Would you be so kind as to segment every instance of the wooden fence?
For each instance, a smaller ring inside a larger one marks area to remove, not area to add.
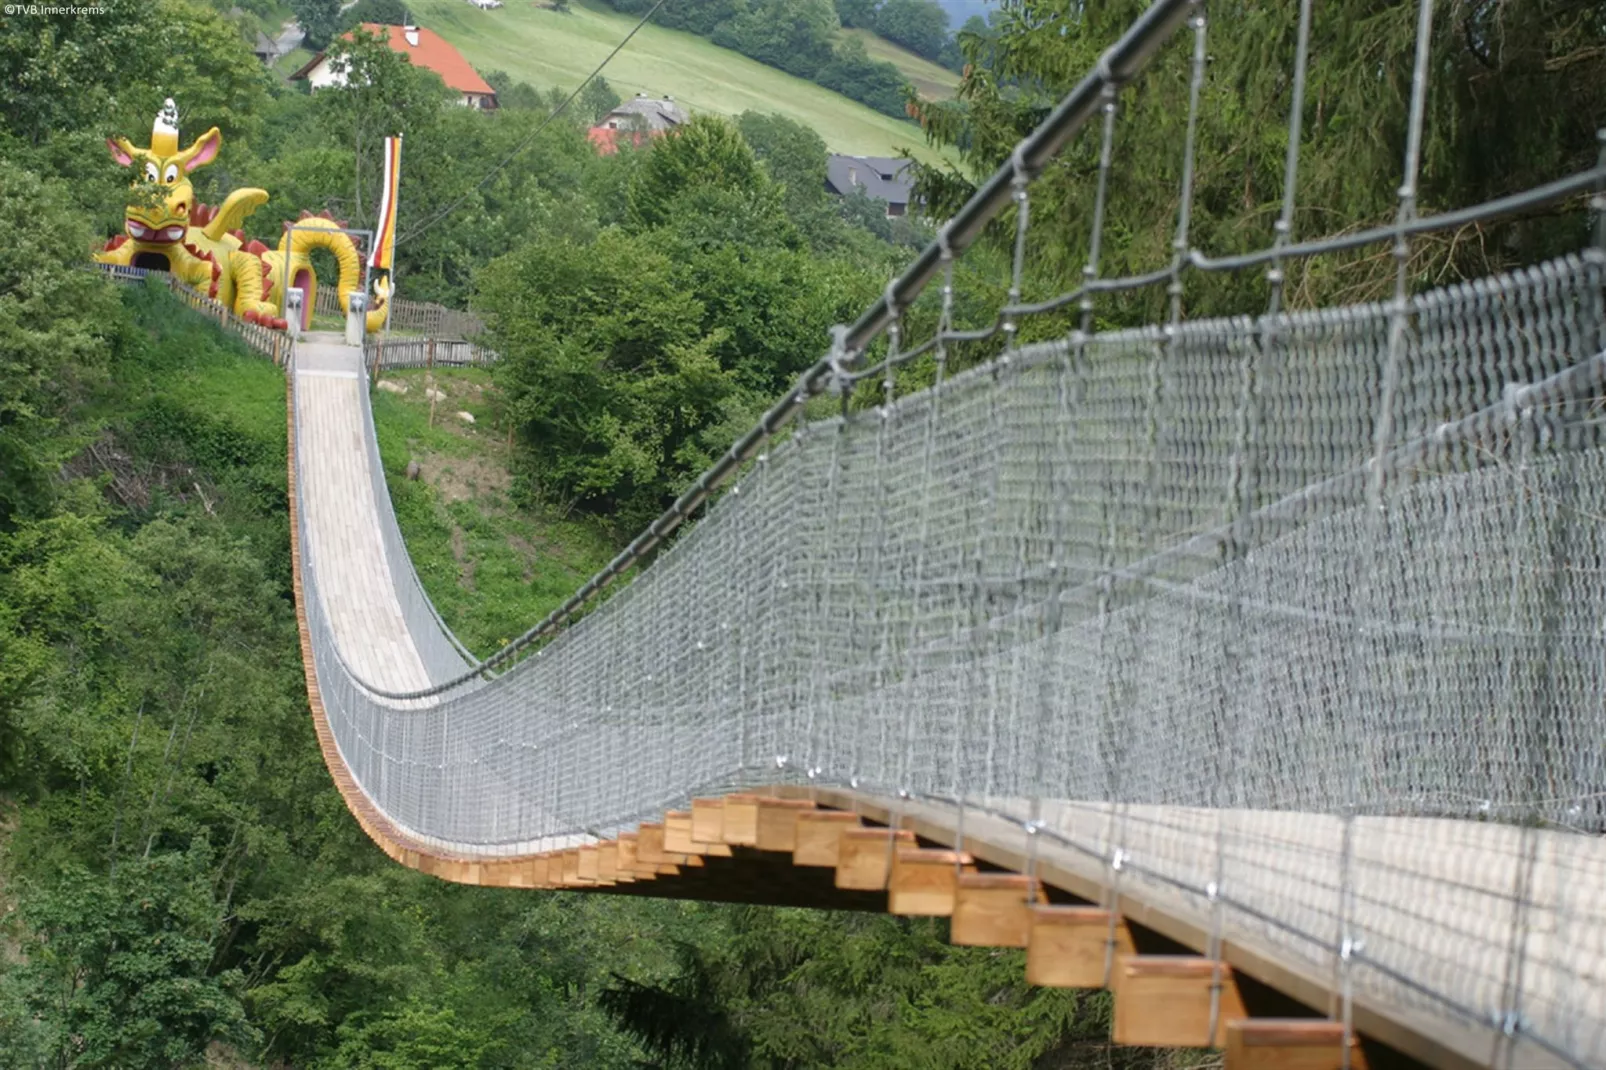
[[[168,286],[180,300],[201,313],[217,320],[222,326],[236,334],[252,349],[281,366],[285,365],[292,356],[294,343],[287,333],[243,320],[221,303],[200,293],[167,274]]]
[[[431,367],[487,366],[495,361],[497,354],[466,341],[431,339],[392,339],[381,342],[373,340],[364,344],[365,365],[376,370]]]
[[[180,281],[168,272],[112,265],[92,265],[114,280],[127,283],[139,283],[154,274],[182,302],[239,336],[249,348],[283,366],[289,361],[293,353],[293,340],[285,333],[243,320],[220,302],[204,295]]]
[[[283,366],[292,354],[293,340],[285,333],[242,320],[220,302],[206,296],[178,280],[168,272],[104,264],[95,266],[109,277],[122,282],[137,283],[154,274],[184,303],[238,335],[250,348]],[[496,361],[496,353],[469,342],[445,337],[428,337],[365,342],[364,348],[365,364],[376,370],[400,368],[486,366]],[[479,322],[465,313],[421,302],[398,302],[392,321],[401,316],[404,305],[462,318],[462,322]],[[318,290],[319,311],[324,311],[326,295],[334,314],[338,314],[338,305],[332,287]]]
[[[432,339],[457,341],[469,339],[483,331],[483,322],[474,314],[427,302],[393,299],[389,325],[392,330],[418,333]],[[337,317],[343,316],[335,287],[323,284],[317,289],[314,310],[316,314]]]
[[[140,282],[153,272],[148,269],[112,264],[96,264],[92,266],[98,268],[103,274],[117,281],[126,282]],[[165,271],[156,274],[166,275]]]

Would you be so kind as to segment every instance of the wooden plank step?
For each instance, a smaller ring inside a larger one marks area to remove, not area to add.
[[[757,845],[757,833],[758,813],[761,797],[754,794],[732,794],[725,797],[723,803],[723,819],[721,838],[725,844],[753,847]]]
[[[717,844],[722,842],[723,814],[724,799],[716,797],[696,798],[692,799],[690,837],[694,844]]]
[[[1217,1048],[1225,1046],[1228,1023],[1247,1017],[1231,966],[1198,956],[1136,956],[1121,958],[1118,968],[1119,976],[1114,987],[1115,997],[1113,1037],[1116,1044],[1158,1047]],[[1210,1027],[1212,991],[1219,989],[1220,997],[1213,1035]]]
[[[637,851],[636,856],[638,863],[655,871],[655,867],[668,864],[664,849],[665,826],[661,823],[644,823],[638,826],[637,835]]]
[[[637,872],[637,861],[636,857],[637,841],[637,833],[622,833],[617,840],[616,880],[623,882],[631,882],[643,879]]]
[[[960,876],[957,881],[955,906],[950,929],[950,942],[956,945],[1024,948],[1028,946],[1030,925],[1029,902],[1041,898],[1041,888],[1028,876],[1006,873],[979,873]]]
[[[540,879],[543,875],[542,871],[544,867],[539,866],[537,858],[532,857],[522,861],[517,870],[516,883],[511,886],[520,888],[535,889],[541,887]]]
[[[757,805],[756,847],[760,850],[790,852],[795,851],[797,820],[800,813],[814,810],[815,805],[812,801],[762,798]]]
[[[533,887],[532,874],[533,863],[528,859],[509,859],[489,862],[482,865],[481,884],[491,887],[526,888]]]
[[[618,857],[618,845],[616,841],[606,841],[598,845],[598,881],[613,882],[619,877],[617,863]]]
[[[593,844],[581,846],[579,850],[579,857],[577,865],[577,876],[579,880],[589,883],[595,883],[599,881],[600,852],[598,847]]]
[[[838,861],[835,874],[835,886],[842,889],[875,891],[887,888],[894,852],[901,846],[915,847],[916,841],[913,831],[884,828],[849,828],[842,831],[838,843]]]
[[[702,855],[730,857],[732,853],[728,846],[718,843],[700,843],[693,840],[692,835],[693,814],[689,811],[670,811],[665,814],[664,829],[664,852],[669,855],[679,855],[686,858]]]
[[[1344,1031],[1342,1023],[1323,1019],[1245,1019],[1227,1023],[1225,1070],[1343,1070]],[[1351,1070],[1368,1070],[1363,1050],[1352,1033],[1349,1064]]]
[[[1101,988],[1114,983],[1120,959],[1135,954],[1130,932],[1124,920],[1116,915],[1112,933],[1111,912],[1099,907],[1038,904],[1032,907],[1027,956],[1026,974],[1028,983],[1041,986],[1075,988]]]
[[[948,850],[900,847],[896,854],[889,882],[889,913],[908,916],[952,916],[955,906],[958,878],[962,875],[975,873],[973,859],[966,853]]]
[[[858,815],[850,812],[826,810],[799,811],[796,819],[793,861],[795,865],[808,866],[836,867],[838,860],[838,846],[841,833],[847,829],[859,827],[860,821]]]

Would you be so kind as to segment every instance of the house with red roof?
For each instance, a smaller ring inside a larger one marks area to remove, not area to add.
[[[652,98],[638,92],[635,98],[624,102],[604,116],[588,132],[588,138],[600,155],[612,155],[618,151],[619,139],[623,136],[639,149],[649,138],[661,136],[674,131],[686,123],[688,119],[686,113],[675,104],[672,97]]]
[[[497,107],[496,92],[453,46],[432,31],[418,26],[363,23],[362,28],[372,34],[379,34],[392,50],[406,57],[413,64],[436,73],[450,90],[458,94],[464,106],[488,110]],[[326,53],[321,52],[291,76],[291,80],[306,79],[313,90],[344,83],[344,72],[333,70]]]

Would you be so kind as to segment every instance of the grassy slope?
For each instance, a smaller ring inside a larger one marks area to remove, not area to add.
[[[395,509],[413,563],[442,617],[471,651],[483,658],[545,616],[609,560],[616,548],[596,523],[560,517],[555,510],[517,509],[510,500],[509,451],[486,397],[489,373],[471,369],[436,370],[434,386],[448,397],[438,404],[431,428],[424,370],[387,372],[382,379],[408,386],[405,395],[375,390],[373,404],[382,457]],[[420,462],[421,479],[409,482],[405,474],[409,460]],[[477,420],[472,426],[455,416],[460,410],[473,414]]]
[[[759,63],[694,35],[647,25],[609,64],[603,74],[621,96],[670,94],[693,110],[735,115],[747,110],[781,114],[814,128],[833,151],[864,155],[895,156],[908,147],[918,159],[938,159],[913,124],[880,114],[824,88]],[[409,8],[420,22],[452,43],[481,72],[500,70],[537,88],[576,86],[632,28],[636,20],[597,3],[575,3],[567,15],[539,8],[528,0],[511,0],[502,8],[483,12],[459,0],[410,0]]]
[[[861,40],[871,58],[892,63],[924,98],[935,100],[951,99],[955,95],[959,82],[959,75],[865,29],[844,29],[838,32],[841,37],[856,37]]]
[[[444,619],[471,650],[483,657],[546,615],[606,563],[618,549],[597,523],[560,517],[555,510],[518,509],[510,502],[509,452],[485,395],[490,374],[470,368],[436,370],[433,384],[444,393],[431,428],[424,370],[389,372],[383,377],[408,386],[406,395],[374,392],[373,406],[388,483],[411,558]],[[118,390],[88,419],[79,435],[85,445],[110,423],[135,451],[196,458],[229,475],[230,486],[213,487],[187,469],[127,471],[122,480],[150,487],[152,495],[216,502],[242,528],[251,528],[242,514],[248,496],[261,508],[278,507],[260,536],[271,540],[284,519],[285,384],[283,372],[251,352],[216,325],[186,312],[164,291],[150,297],[167,315],[160,347],[191,356],[161,363],[136,384]],[[407,463],[416,459],[423,469],[419,482],[406,480]],[[288,579],[288,560],[276,552],[269,557]],[[473,426],[455,417],[460,410],[476,416]],[[223,340],[221,347],[197,344],[201,337]]]
[[[273,63],[272,68],[275,74],[283,80],[288,80],[290,76],[311,60],[315,53],[305,48],[297,48],[280,57]]]

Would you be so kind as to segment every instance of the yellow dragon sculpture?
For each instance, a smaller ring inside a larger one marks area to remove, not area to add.
[[[141,168],[133,184],[157,186],[160,197],[126,207],[125,233],[112,238],[93,258],[100,263],[161,269],[224,304],[244,320],[285,330],[284,287],[303,290],[302,327],[309,326],[318,283],[308,254],[317,247],[331,251],[339,266],[337,293],[342,311],[348,311],[350,296],[361,286],[362,266],[358,249],[334,219],[303,212],[292,233],[288,224],[276,250],[245,237],[239,228],[245,219],[270,198],[264,189],[235,189],[218,209],[197,203],[188,174],[216,159],[221,146],[220,131],[214,126],[184,150],[179,149],[177,108],[169,98],[155,119],[149,148],[136,147],[124,137],[106,141],[114,160],[126,167]],[[376,331],[385,323],[389,286],[382,279],[375,284],[375,298],[365,317],[367,330]]]

